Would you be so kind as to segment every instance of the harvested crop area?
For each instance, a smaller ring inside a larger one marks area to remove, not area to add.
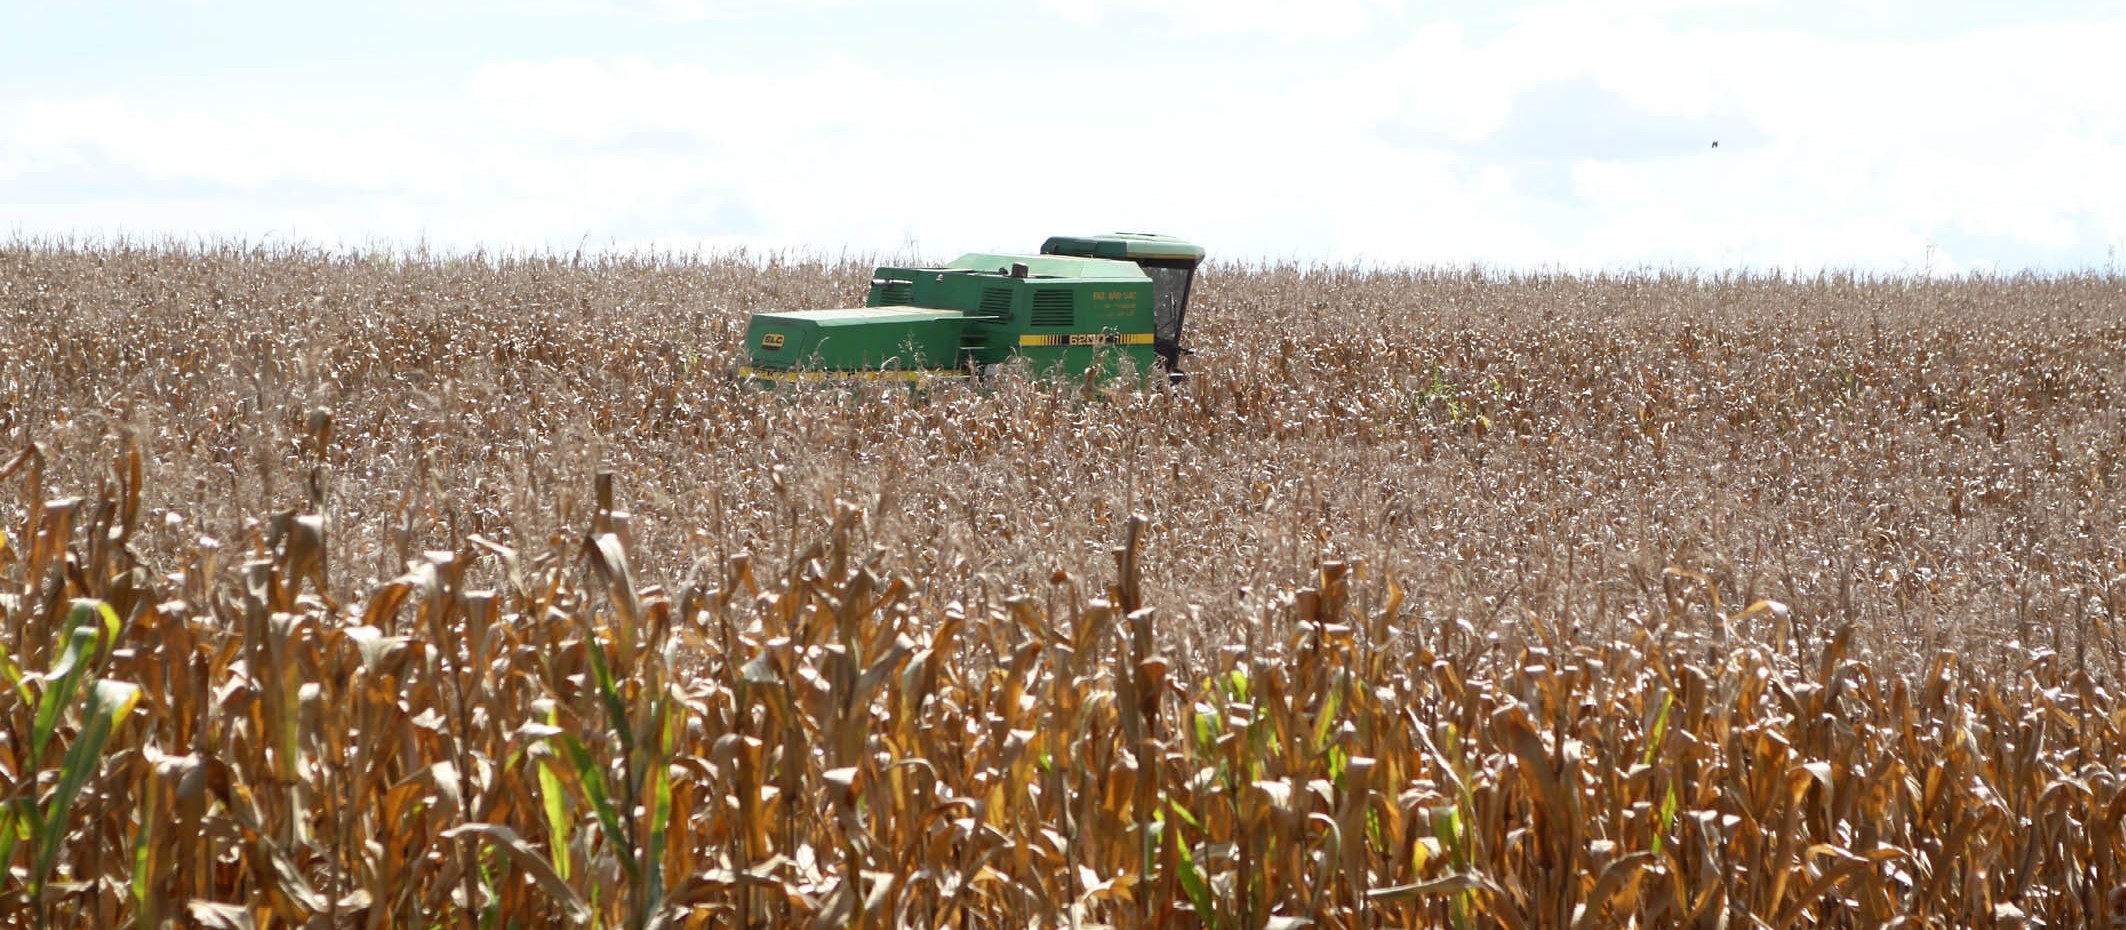
[[[1192,380],[1180,391],[1005,375],[994,384],[756,392],[728,379],[747,312],[860,301],[869,265],[783,256],[425,256],[232,246],[14,242],[0,258],[0,925],[51,927],[719,926],[1228,927],[2102,926],[2126,917],[2126,629],[2126,281],[2106,275],[1929,280],[1646,273],[1600,276],[1230,265],[1207,270],[1189,314]]]

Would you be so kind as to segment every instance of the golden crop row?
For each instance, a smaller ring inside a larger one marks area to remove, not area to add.
[[[567,557],[530,557],[477,535],[417,558],[401,578],[347,600],[327,582],[325,520],[294,510],[158,579],[129,552],[139,513],[139,457],[124,457],[106,496],[46,501],[0,548],[8,686],[0,695],[2,911],[34,926],[540,926],[1494,926],[1498,927],[1991,925],[2033,917],[2061,926],[2103,923],[2119,911],[2126,706],[2057,655],[1989,681],[1946,652],[1904,676],[1848,654],[1849,627],[1818,629],[1769,601],[1604,643],[1546,631],[1547,645],[1444,653],[1405,632],[1402,591],[1341,561],[1319,564],[1313,584],[1276,596],[1261,620],[1274,639],[1184,659],[1167,650],[1157,609],[1142,606],[1144,520],[1129,520],[1107,579],[1056,576],[1050,595],[937,604],[883,552],[857,544],[866,514],[849,505],[785,573],[760,578],[744,556],[672,591],[637,583],[624,542],[630,518],[602,504]],[[35,494],[44,464],[32,449],[4,470]]]

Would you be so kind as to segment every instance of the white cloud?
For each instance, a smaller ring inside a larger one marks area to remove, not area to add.
[[[811,10],[859,6],[861,0],[420,0],[406,4],[406,10],[416,15],[492,16],[497,14],[545,18],[608,18],[665,23],[741,20],[798,9]]]
[[[1145,226],[1198,237],[1221,256],[1539,265],[1845,265],[1897,269],[1939,268],[2041,260],[2101,261],[2126,229],[2126,87],[2108,73],[2109,50],[2126,44],[2126,20],[1995,27],[1906,40],[1837,38],[1795,29],[1680,24],[1669,13],[1688,0],[1647,0],[1629,5],[1552,4],[1483,24],[1417,26],[1394,53],[1370,60],[1295,57],[1265,77],[1263,61],[1216,58],[1219,39],[1193,46],[1188,98],[1157,107],[1056,90],[1081,62],[1033,55],[1018,70],[928,69],[888,56],[726,66],[652,54],[458,63],[457,77],[420,98],[320,99],[267,108],[205,98],[155,107],[116,89],[61,100],[0,102],[0,213],[29,231],[275,231],[328,241],[413,240],[472,247],[572,247],[577,243],[736,244],[892,250],[914,240],[927,252],[1027,246],[1050,232]],[[1402,15],[1391,3],[1174,0],[1154,25],[1186,30],[1382,29]],[[1149,8],[1112,0],[1054,6],[1054,12],[1092,22]],[[728,0],[672,0],[644,16],[740,10]],[[612,0],[507,0],[607,6]]]
[[[625,147],[634,134],[663,134],[664,142],[751,143],[790,138],[795,134],[854,130],[885,131],[906,119],[861,103],[866,97],[894,99],[902,89],[873,67],[837,61],[805,71],[777,74],[720,71],[693,64],[659,64],[637,56],[606,63],[581,59],[488,62],[473,71],[466,92],[480,111],[547,138],[611,147]]]
[[[1160,0],[1040,0],[1039,8],[1043,13],[1081,24],[1123,27],[1147,27],[1188,35],[1211,35],[1249,33],[1272,35],[1347,36],[1362,32],[1385,15],[1409,6],[1397,0]]]
[[[356,191],[435,186],[434,161],[425,144],[393,125],[302,121],[279,117],[235,116],[210,112],[147,113],[112,96],[34,102],[0,109],[11,130],[0,146],[0,179],[79,169],[126,171],[146,182],[187,181],[237,190],[254,190],[278,183],[309,183]]]
[[[1631,263],[1633,259],[1889,266],[1913,263],[1936,234],[1958,232],[2016,240],[2035,252],[2099,247],[2085,230],[2126,229],[2126,184],[2113,166],[2126,162],[2126,85],[2105,78],[2107,50],[2126,42],[2126,20],[1985,29],[1919,41],[1843,40],[1791,31],[1671,29],[1652,19],[1572,4],[1528,12],[1502,34],[1480,38],[1451,23],[1424,27],[1391,58],[1324,84],[1323,96],[1363,96],[1383,112],[1387,138],[1414,149],[1455,155],[1460,187],[1480,189],[1489,166],[1510,165],[1526,174],[1543,166],[1498,145],[1516,133],[1598,130],[1552,113],[1535,126],[1520,126],[1521,110],[1552,88],[1584,84],[1621,102],[1635,115],[1607,125],[1613,132],[1657,137],[1662,126],[1731,126],[1746,136],[1714,151],[1715,136],[1659,154],[1615,160],[1596,153],[1613,142],[1557,137],[1554,157],[1569,171],[1570,228],[1526,229],[1535,244],[1580,261]],[[1509,211],[1530,191],[1517,187],[1496,205]],[[1446,199],[1425,195],[1412,208]]]
[[[228,111],[208,101],[193,109],[147,111],[110,96],[0,106],[0,205],[21,228],[89,232],[218,230],[248,235],[270,230],[337,242],[422,238],[453,246],[571,246],[586,236],[598,243],[863,245],[883,234],[862,224],[830,223],[809,234],[805,224],[864,200],[867,189],[918,177],[906,119],[849,103],[871,93],[892,93],[893,82],[861,65],[833,65],[793,74],[720,73],[692,65],[661,66],[626,58],[619,61],[503,62],[477,68],[461,88],[387,110],[325,102],[293,116]]]

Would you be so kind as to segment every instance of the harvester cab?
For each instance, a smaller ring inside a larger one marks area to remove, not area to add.
[[[1193,277],[1205,254],[1201,247],[1172,237],[1148,234],[1119,233],[1097,237],[1051,237],[1041,247],[1042,254],[1069,255],[1123,260],[1136,263],[1152,281],[1154,349],[1168,376],[1178,379],[1181,375],[1180,355],[1187,354],[1180,341]]]
[[[1036,255],[971,253],[940,267],[877,267],[863,308],[764,312],[750,318],[746,336],[748,364],[738,373],[753,383],[854,379],[895,380],[976,375],[1017,358],[1035,373],[1076,377],[1091,371],[1151,373],[1159,369],[1179,381],[1183,326],[1193,277],[1205,254],[1202,247],[1168,236],[1117,233],[1103,236],[1050,238]]]

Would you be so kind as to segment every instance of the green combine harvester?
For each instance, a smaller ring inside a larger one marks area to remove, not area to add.
[[[915,380],[932,377],[983,377],[1013,359],[1024,359],[1034,374],[1079,377],[1090,371],[1118,372],[1126,359],[1143,376],[1162,369],[1171,380],[1181,379],[1181,338],[1191,284],[1205,253],[1200,246],[1169,236],[1120,233],[1102,236],[1049,238],[1037,255],[971,253],[938,268],[878,267],[873,275],[865,307],[759,313],[750,318],[746,335],[748,362],[738,374],[757,384],[849,379]]]

